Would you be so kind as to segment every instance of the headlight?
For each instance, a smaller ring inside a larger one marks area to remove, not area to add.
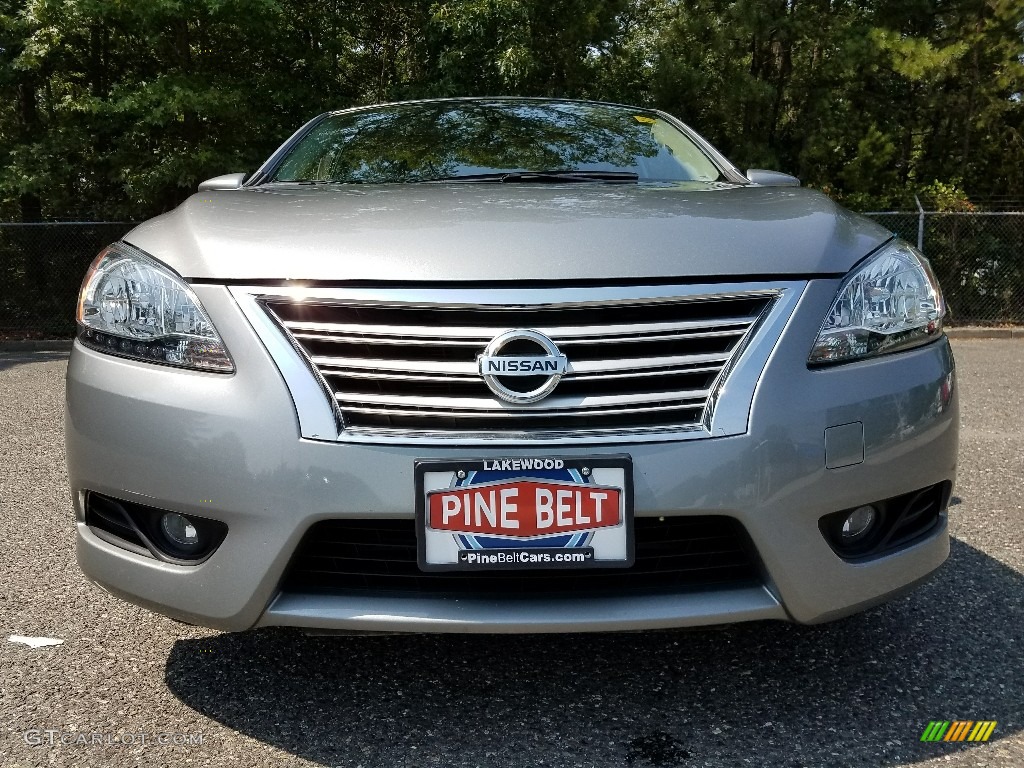
[[[218,372],[234,372],[233,363],[220,337],[195,294],[176,273],[143,252],[125,243],[116,243],[103,250],[92,263],[83,283],[77,308],[78,340],[92,349],[124,357],[187,368]]]
[[[854,270],[845,280],[822,326],[809,358],[811,365],[851,361],[920,345],[941,336],[945,307],[938,283],[926,259],[916,249],[897,239]]]

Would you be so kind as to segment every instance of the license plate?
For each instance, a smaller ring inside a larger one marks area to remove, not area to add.
[[[615,455],[587,459],[546,457],[519,457],[458,461],[417,461],[415,467],[418,552],[419,567],[424,571],[541,569],[627,567],[633,565],[632,468],[629,456]]]

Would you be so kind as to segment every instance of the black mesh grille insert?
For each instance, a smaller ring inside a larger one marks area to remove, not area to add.
[[[317,522],[305,535],[292,561],[282,588],[287,592],[367,593],[396,596],[413,594],[443,596],[506,598],[601,594],[677,592],[716,586],[727,586],[760,581],[759,570],[747,534],[737,520],[722,516],[691,516],[635,519],[635,565],[625,569],[552,570],[424,573],[418,569],[415,528],[413,520],[333,520]]]

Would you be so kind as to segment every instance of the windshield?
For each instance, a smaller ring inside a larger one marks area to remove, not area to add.
[[[556,173],[577,172],[587,181],[627,174],[639,181],[716,181],[722,177],[718,168],[691,139],[655,113],[645,110],[591,103],[519,100],[468,100],[400,104],[332,115],[321,121],[295,145],[272,175],[273,182],[363,183],[424,182],[475,177],[479,180],[501,180],[504,175],[524,172],[550,174],[543,177],[518,177],[523,180],[559,180]]]

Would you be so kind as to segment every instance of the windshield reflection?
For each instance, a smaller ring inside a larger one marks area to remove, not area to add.
[[[462,100],[400,104],[329,116],[315,126],[295,147],[272,176],[274,181],[336,183],[407,183],[512,172],[596,171],[635,174],[639,181],[714,181],[722,178],[719,169],[690,139],[656,114],[645,110],[591,103],[532,100]]]

